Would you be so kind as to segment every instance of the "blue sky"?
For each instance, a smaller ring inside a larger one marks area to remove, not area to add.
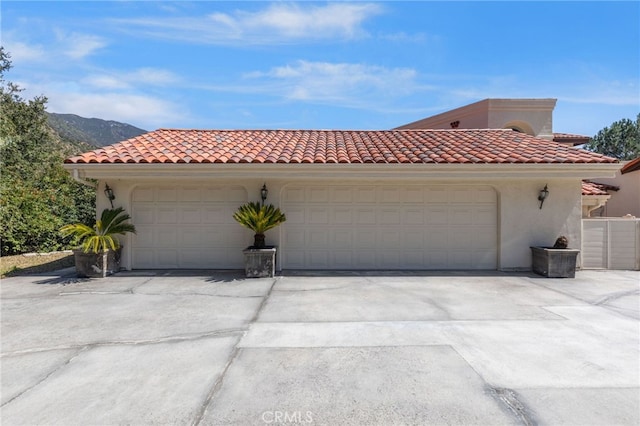
[[[557,98],[553,131],[591,135],[620,118],[634,118],[640,110],[640,3],[636,1],[616,2],[417,2],[218,2],[84,1],[17,2],[4,0],[1,5],[2,44],[11,55],[14,67],[5,77],[25,88],[25,98],[43,94],[49,98],[48,111],[123,121],[148,130],[159,128],[280,129],[387,129],[486,98]]]

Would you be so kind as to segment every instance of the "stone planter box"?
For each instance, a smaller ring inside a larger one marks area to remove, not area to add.
[[[276,247],[270,247],[258,249],[249,247],[243,251],[245,260],[245,273],[247,278],[274,277],[275,275],[275,265]]]
[[[83,278],[103,278],[119,271],[120,265],[121,248],[115,251],[110,250],[105,253],[86,253],[81,249],[74,250],[75,263],[77,276]],[[106,258],[106,268],[104,264]]]
[[[575,278],[577,256],[581,250],[573,249],[556,249],[548,247],[530,247],[532,252],[532,271],[549,278]]]

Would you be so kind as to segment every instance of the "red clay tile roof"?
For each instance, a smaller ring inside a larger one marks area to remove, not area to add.
[[[586,181],[582,181],[582,195],[609,195],[608,191],[612,190],[614,191],[618,191],[619,187],[611,185],[597,183],[585,180]]]
[[[623,174],[635,171],[640,170],[640,157],[630,161],[624,165],[621,169],[621,174]]]
[[[348,131],[330,130],[186,130],[160,129],[108,146],[67,159],[66,163],[233,163],[475,163],[616,163],[616,159],[578,149],[510,130],[434,130]]]
[[[579,145],[584,144],[589,142],[590,137],[582,135],[562,133],[553,133],[553,141],[563,143],[571,143],[574,145]]]

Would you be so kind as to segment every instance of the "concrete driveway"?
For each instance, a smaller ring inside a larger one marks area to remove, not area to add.
[[[1,420],[3,425],[32,424],[96,425],[115,424],[170,424],[223,425],[308,424],[319,425],[464,424],[487,425],[513,424],[636,425],[640,423],[640,272],[580,271],[575,279],[547,279],[527,274],[479,273],[441,273],[285,274],[274,279],[244,279],[236,272],[128,272],[102,280],[75,280],[67,269],[63,275],[16,277],[1,281]]]

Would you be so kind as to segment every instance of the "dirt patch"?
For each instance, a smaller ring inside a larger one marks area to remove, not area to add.
[[[73,253],[69,251],[62,252],[23,254],[24,255],[6,256],[0,258],[0,276],[4,277],[9,276],[33,274],[53,271],[64,268],[73,266],[75,262]]]

